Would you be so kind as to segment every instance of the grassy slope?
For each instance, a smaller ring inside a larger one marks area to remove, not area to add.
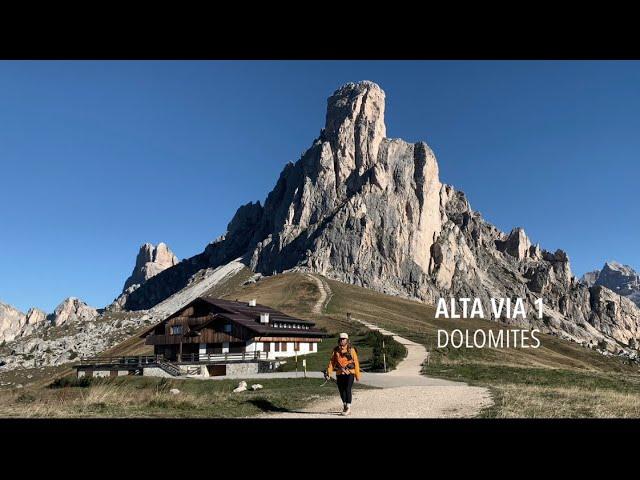
[[[466,381],[472,384],[490,387],[497,404],[484,415],[503,417],[603,417],[640,416],[640,372],[637,365],[631,365],[617,358],[605,357],[591,350],[548,335],[540,335],[542,346],[537,349],[437,349],[437,330],[470,329],[496,330],[507,327],[484,320],[450,320],[434,318],[435,310],[430,306],[417,302],[385,295],[355,286],[328,280],[333,296],[328,305],[326,315],[308,314],[315,299],[315,285],[302,274],[285,274],[263,280],[256,284],[240,288],[229,295],[242,300],[257,298],[259,303],[267,304],[291,314],[312,319],[330,332],[345,331],[358,332],[359,326],[346,320],[347,311],[357,318],[365,319],[425,345],[431,353],[431,361],[424,371],[430,375]]]
[[[267,278],[255,284],[241,285],[250,273],[245,271],[224,286],[216,287],[212,293],[225,298],[245,301],[256,297],[259,302],[293,315],[312,320],[332,334],[344,330],[356,336],[363,331],[359,323],[346,320],[347,311],[355,317],[368,320],[427,346],[431,353],[431,361],[424,371],[430,375],[463,380],[470,383],[490,387],[497,405],[485,412],[486,416],[509,417],[579,417],[640,416],[640,373],[638,367],[551,336],[541,335],[542,347],[538,349],[462,349],[436,350],[437,329],[496,329],[505,328],[496,323],[480,320],[434,320],[434,308],[421,303],[377,293],[366,289],[329,280],[333,295],[324,314],[310,313],[318,295],[316,284],[305,275],[290,273]],[[230,410],[221,409],[220,415],[251,414],[271,408],[295,408],[315,395],[335,394],[334,390],[321,389],[309,379],[309,390],[300,397],[298,381],[284,381],[270,392],[269,404],[259,402],[238,406],[239,399],[230,393],[225,400],[236,406]],[[178,398],[164,398],[166,408],[150,408],[148,400],[144,400],[149,415],[177,416],[186,415],[189,409],[181,410]],[[319,355],[308,356],[310,370],[323,369],[334,339],[321,344]],[[122,410],[106,402],[101,412],[94,411],[93,415],[144,415],[145,409],[136,410],[135,404]],[[145,347],[134,336],[109,352],[121,354],[135,354]],[[194,415],[216,415],[216,409],[200,408],[197,398],[189,397],[186,401],[195,405]],[[18,391],[13,391],[14,399],[1,408],[3,414],[15,414]],[[66,413],[73,416],[89,414],[77,404]],[[210,384],[215,382],[181,380],[186,385],[195,382]],[[24,405],[35,408],[26,398]],[[241,403],[251,400],[248,396]]]

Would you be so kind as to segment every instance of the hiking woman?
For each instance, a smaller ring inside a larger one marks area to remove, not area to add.
[[[352,401],[352,387],[355,380],[360,381],[361,376],[358,357],[356,350],[351,344],[347,333],[340,333],[338,344],[333,350],[327,369],[327,375],[330,376],[334,371],[336,374],[336,381],[343,404],[343,410],[342,415],[349,415]]]

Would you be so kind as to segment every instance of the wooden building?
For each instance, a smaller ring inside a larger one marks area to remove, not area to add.
[[[257,304],[254,300],[247,302],[240,302],[202,296],[147,330],[140,336],[145,339],[147,345],[154,345],[154,355],[162,355],[167,361],[188,363],[193,362],[202,363],[208,361],[219,362],[221,358],[250,360],[273,359],[316,352],[318,343],[327,335],[316,328],[314,322],[292,317],[266,306]]]

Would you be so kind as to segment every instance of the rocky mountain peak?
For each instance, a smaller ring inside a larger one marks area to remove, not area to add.
[[[384,121],[385,101],[384,91],[375,83],[368,81],[363,81],[355,83],[349,83],[334,92],[328,100],[325,127],[320,138],[329,142],[332,150],[337,184],[342,183],[354,173],[358,176],[362,174],[376,163],[380,144],[386,135],[386,129]]]
[[[161,242],[156,246],[150,243],[146,243],[141,246],[137,255],[135,266],[131,275],[125,282],[123,289],[123,293],[132,287],[136,288],[152,277],[172,266],[176,265],[179,262],[177,258],[165,243]]]
[[[552,253],[532,244],[522,227],[506,234],[484,220],[478,212],[473,211],[463,192],[440,182],[438,163],[433,151],[423,142],[414,143],[387,138],[384,120],[385,94],[376,83],[366,81],[344,85],[328,98],[325,127],[298,161],[287,163],[264,203],[250,203],[239,208],[228,226],[226,234],[208,245],[202,253],[159,274],[131,294],[121,306],[129,311],[149,308],[188,285],[191,278],[200,270],[223,265],[239,258],[254,271],[266,275],[291,270],[312,271],[337,280],[392,294],[434,303],[440,297],[478,297],[486,305],[493,298],[522,298],[535,312],[535,302],[543,296],[545,308],[542,319],[534,317],[523,320],[503,319],[523,327],[537,327],[579,341],[607,340],[613,346],[617,343],[628,345],[640,336],[640,310],[625,298],[619,309],[611,307],[610,291],[574,281],[567,253],[559,249]]]
[[[54,312],[52,320],[52,324],[56,326],[71,322],[86,321],[94,320],[98,315],[97,310],[76,297],[68,297],[57,306]]]
[[[591,280],[592,285],[605,287],[620,295],[628,298],[640,307],[640,276],[631,266],[622,264],[615,261],[607,261],[594,278],[593,275],[585,274],[583,281],[588,284]]]
[[[45,321],[47,317],[47,313],[35,307],[31,307],[28,311],[26,315],[26,325],[36,325],[41,323]]]
[[[6,303],[0,302],[0,341],[9,341],[15,338],[19,333],[25,323],[25,314],[14,307]]]
[[[632,267],[620,263],[615,261],[606,261],[602,269],[602,272],[606,272],[612,274],[629,277],[639,276]]]

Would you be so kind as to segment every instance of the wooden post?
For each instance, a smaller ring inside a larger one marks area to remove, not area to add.
[[[181,343],[180,341],[179,346],[178,361],[181,362],[182,360],[182,341]]]
[[[384,336],[382,340],[383,359],[384,370],[385,374],[387,372],[386,363],[386,353],[385,351]]]

